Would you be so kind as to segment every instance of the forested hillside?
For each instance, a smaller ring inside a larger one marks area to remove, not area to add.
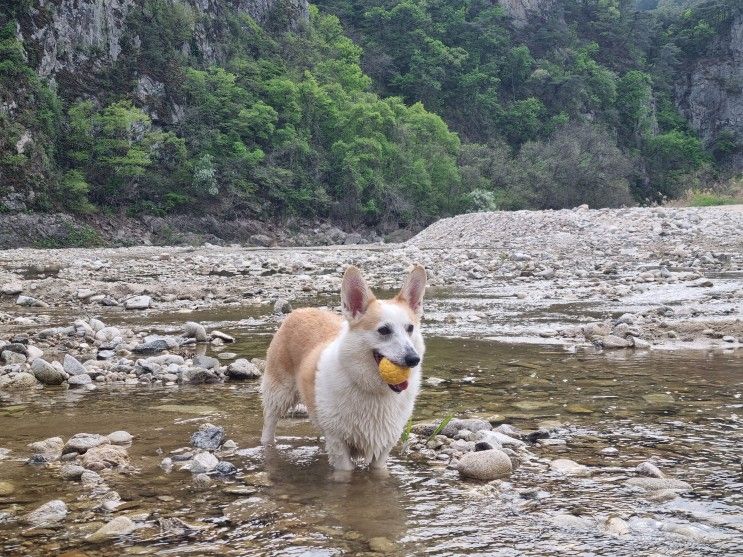
[[[11,0],[0,7],[0,211],[57,211],[128,214],[209,213],[227,219],[247,215],[258,220],[296,215],[342,223],[392,227],[426,223],[441,215],[487,208],[553,208],[578,205],[613,206],[654,201],[726,179],[741,169],[741,129],[730,122],[742,107],[739,51],[734,40],[743,24],[739,0],[714,0],[679,7],[611,0],[532,0],[515,5],[487,0],[428,0],[378,1],[323,0],[310,7],[302,0],[257,1],[199,0]],[[710,60],[731,65],[729,80],[720,86],[727,113],[698,100],[710,89],[692,73]]]

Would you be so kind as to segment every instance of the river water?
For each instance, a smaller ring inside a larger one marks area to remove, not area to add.
[[[604,353],[537,344],[508,344],[469,337],[429,337],[423,375],[443,379],[437,386],[425,385],[414,415],[419,422],[449,415],[480,417],[528,430],[546,426],[565,444],[529,447],[535,458],[517,468],[511,478],[488,485],[464,481],[444,465],[395,451],[387,479],[358,470],[348,482],[333,479],[316,433],[306,420],[290,417],[280,423],[278,450],[267,453],[257,447],[262,422],[256,382],[171,387],[109,386],[90,392],[52,388],[0,401],[0,446],[11,451],[0,463],[0,481],[12,482],[16,491],[0,499],[0,555],[64,555],[75,557],[106,555],[324,555],[363,554],[381,543],[394,555],[743,555],[743,422],[743,354],[739,351],[621,351]],[[124,429],[136,437],[129,451],[132,472],[102,474],[123,501],[113,514],[101,512],[81,484],[60,479],[57,464],[44,467],[26,464],[29,443],[56,435],[66,439],[77,432],[106,433]],[[238,475],[199,490],[193,486],[190,471],[163,471],[159,462],[172,451],[188,445],[190,435],[205,421],[222,426],[239,448],[222,456],[238,468]],[[625,483],[638,463],[650,460],[670,476],[690,483],[693,491],[667,501],[651,499]],[[32,529],[13,519],[53,498],[66,501],[71,512],[57,528]],[[94,546],[83,539],[115,515],[132,516],[141,527],[125,539]],[[268,327],[240,328],[233,324],[237,342],[228,349],[246,357],[262,356],[269,339]],[[590,477],[563,477],[549,471],[548,461],[566,457],[592,468]],[[629,531],[621,535],[608,532],[603,523],[612,516],[625,520]],[[179,316],[151,316],[152,323],[173,324]],[[220,322],[239,318],[232,314],[217,316]],[[600,452],[609,446],[618,449],[614,456]],[[579,521],[566,522],[565,515],[579,516]]]

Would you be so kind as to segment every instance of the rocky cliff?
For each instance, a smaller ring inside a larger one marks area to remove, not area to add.
[[[704,56],[695,61],[676,88],[677,105],[682,113],[709,146],[727,135],[728,140],[737,141],[737,148],[733,148],[731,155],[733,166],[738,169],[743,169],[743,13],[739,13],[724,33],[714,38]]]
[[[144,0],[35,0],[34,5],[21,20],[18,36],[26,49],[35,59],[38,75],[50,78],[63,71],[70,72],[100,69],[117,61],[122,51],[122,39],[127,31],[127,19],[132,9],[143,9]],[[209,42],[207,28],[223,16],[225,3],[218,0],[175,0],[173,4],[182,6],[192,15],[191,22],[195,44],[183,44],[184,51],[197,48],[208,58],[218,61],[219,53],[214,51]],[[276,7],[280,6],[291,11],[290,20],[294,25],[308,18],[308,0],[235,0],[230,7],[248,15],[260,23],[265,22]],[[138,41],[135,35],[132,42],[136,46]]]

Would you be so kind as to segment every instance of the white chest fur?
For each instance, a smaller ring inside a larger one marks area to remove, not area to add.
[[[396,393],[379,382],[377,369],[368,355],[341,362],[339,357],[338,340],[327,347],[319,359],[315,385],[316,405],[315,421],[325,435],[327,442],[331,439],[344,443],[352,454],[362,457],[367,463],[375,459],[384,458],[398,441],[407,421],[412,414],[414,403],[420,387],[420,366],[412,369],[408,388],[400,393]],[[351,377],[359,377],[359,371],[364,375],[369,374],[369,381],[360,384]],[[355,374],[348,373],[349,366],[355,366]]]

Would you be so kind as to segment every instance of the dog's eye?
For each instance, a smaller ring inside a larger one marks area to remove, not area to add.
[[[382,326],[377,330],[380,335],[386,336],[391,334],[392,332],[390,327],[388,326]]]
[[[413,332],[414,328],[415,327],[411,324],[409,324],[406,326],[406,330],[408,334],[411,334]]]

